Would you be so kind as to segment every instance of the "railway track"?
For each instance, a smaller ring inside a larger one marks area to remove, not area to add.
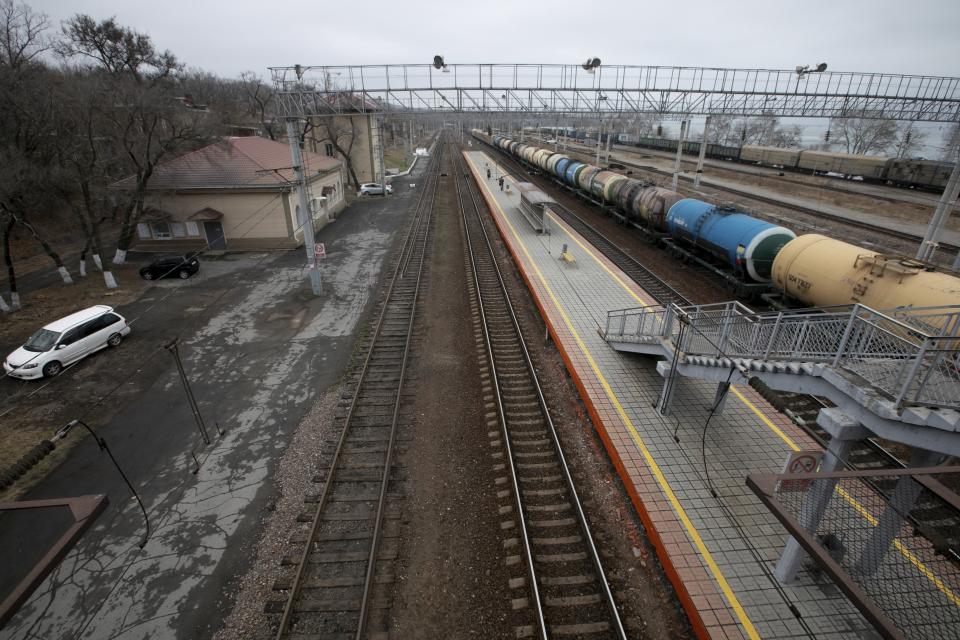
[[[440,177],[442,153],[438,152],[428,169],[415,211],[384,295],[380,312],[373,325],[367,353],[354,374],[352,393],[341,396],[340,434],[329,464],[319,470],[313,481],[323,484],[320,494],[304,498],[312,508],[298,518],[310,526],[293,534],[290,542],[296,549],[283,562],[294,567],[291,579],[278,581],[273,589],[285,593],[285,599],[268,602],[267,613],[280,613],[275,638],[371,638],[388,632],[389,594],[392,572],[390,561],[396,556],[399,516],[398,475],[394,460],[418,301],[432,226],[433,211]]]
[[[559,213],[565,222],[601,251],[607,258],[648,292],[662,305],[676,304],[682,306],[693,305],[690,301],[641,264],[624,250],[565,206]],[[816,419],[821,409],[832,405],[815,396],[777,391],[767,387],[757,380],[752,380],[751,385],[775,408],[786,415],[826,450],[831,436],[817,424]],[[942,541],[945,552],[960,563],[960,523],[938,506],[919,504],[914,513],[914,520],[919,529],[934,533],[929,537]],[[851,470],[868,471],[906,468],[907,464],[871,438],[861,441],[851,449],[844,464]],[[515,177],[526,180],[524,168],[516,159],[491,146],[497,154],[514,168],[510,173]],[[889,496],[894,487],[894,480],[880,480],[871,483],[882,495]]]
[[[745,162],[715,158],[706,158],[704,166],[732,172],[747,176],[774,179],[778,182],[793,184],[803,187],[827,190],[856,197],[868,198],[896,204],[922,204],[911,200],[875,193],[870,193],[841,187],[831,184],[817,184],[803,181],[789,176],[809,172],[805,170],[783,169],[778,170],[764,165],[755,165]],[[617,151],[636,156],[650,156],[673,161],[675,157],[675,152],[671,153],[656,149],[633,145],[616,144],[611,147],[611,152]],[[695,167],[697,162],[685,153],[681,162],[688,167]],[[748,168],[755,166],[759,169],[766,169],[770,171],[753,171]],[[827,180],[840,180],[834,177]],[[919,193],[935,193],[921,191]],[[778,171],[784,175],[778,175]]]
[[[456,194],[466,239],[468,275],[472,280],[472,296],[485,350],[481,365],[490,371],[490,394],[495,405],[503,451],[497,458],[497,470],[502,473],[501,510],[504,530],[514,536],[503,543],[511,550],[517,571],[524,571],[510,582],[514,589],[525,589],[529,597],[513,599],[520,613],[531,612],[533,619],[517,625],[517,637],[569,637],[605,639],[626,637],[620,618],[534,367],[483,222],[485,215],[461,156],[453,149]]]

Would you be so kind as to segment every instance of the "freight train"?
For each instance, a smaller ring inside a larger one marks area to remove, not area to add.
[[[881,309],[960,305],[960,278],[934,270],[930,265],[906,258],[885,255],[818,234],[797,235],[789,229],[753,217],[730,207],[716,206],[643,181],[575,160],[564,154],[526,144],[498,135],[490,136],[479,130],[471,131],[476,138],[517,157],[551,177],[554,181],[604,206],[616,209],[620,217],[685,258],[690,258],[722,275],[739,295],[773,291],[788,300],[819,307],[857,303]]]
[[[711,158],[807,172],[814,174],[835,174],[850,177],[859,177],[868,182],[882,183],[903,187],[942,191],[946,185],[953,169],[953,163],[929,160],[860,155],[812,150],[804,150],[750,145],[732,146],[708,143],[704,156]],[[674,139],[648,137],[634,138],[620,134],[620,143],[666,151],[676,152],[678,141]],[[698,155],[701,143],[693,141],[684,141],[684,154]]]

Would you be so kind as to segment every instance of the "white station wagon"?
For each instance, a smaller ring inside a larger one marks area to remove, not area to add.
[[[56,376],[67,366],[94,352],[109,346],[114,347],[120,344],[123,336],[128,335],[131,330],[125,319],[108,306],[97,305],[72,314],[47,325],[32,335],[24,345],[9,355],[3,363],[4,369],[9,376],[26,379]]]

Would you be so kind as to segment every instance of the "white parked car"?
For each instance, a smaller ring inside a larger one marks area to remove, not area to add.
[[[108,306],[97,305],[72,314],[47,325],[32,335],[24,345],[9,355],[4,362],[4,370],[12,377],[27,379],[56,376],[67,366],[100,349],[118,346],[122,340],[131,330],[125,319]]]
[[[368,195],[383,195],[383,186],[378,183],[366,183],[361,185],[357,195],[363,196]],[[391,184],[386,184],[386,194],[392,194],[393,190]]]

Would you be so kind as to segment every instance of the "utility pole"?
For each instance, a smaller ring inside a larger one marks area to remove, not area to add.
[[[952,211],[960,191],[960,162],[956,162],[940,200],[933,214],[927,230],[916,255],[917,260],[931,261],[937,248],[940,235]],[[954,265],[960,265],[960,255]]]
[[[682,120],[680,133],[678,141],[678,145],[673,174],[672,179],[672,190],[677,191],[679,176],[681,165],[681,159],[684,141],[688,124],[688,120]]]
[[[699,154],[697,167],[693,185],[695,189],[699,187],[701,178],[703,171],[704,158],[707,145],[709,127],[710,123],[710,116],[706,116],[704,123],[704,129]]]
[[[307,184],[302,154],[299,143],[298,119],[294,118],[289,118],[286,123],[287,133],[295,173],[300,211],[297,222],[302,228],[309,276],[313,293],[318,297],[321,293],[320,276],[315,255],[315,242],[312,211],[310,209],[307,194]]]
[[[382,187],[381,194],[382,197],[386,198],[387,194],[386,185],[386,178],[384,160],[384,147],[383,124],[383,116],[372,116],[375,118],[379,153],[379,161],[380,183]]]
[[[601,115],[598,126],[597,138],[596,153],[596,164],[599,166],[601,162],[602,136],[603,126],[602,115]]]

